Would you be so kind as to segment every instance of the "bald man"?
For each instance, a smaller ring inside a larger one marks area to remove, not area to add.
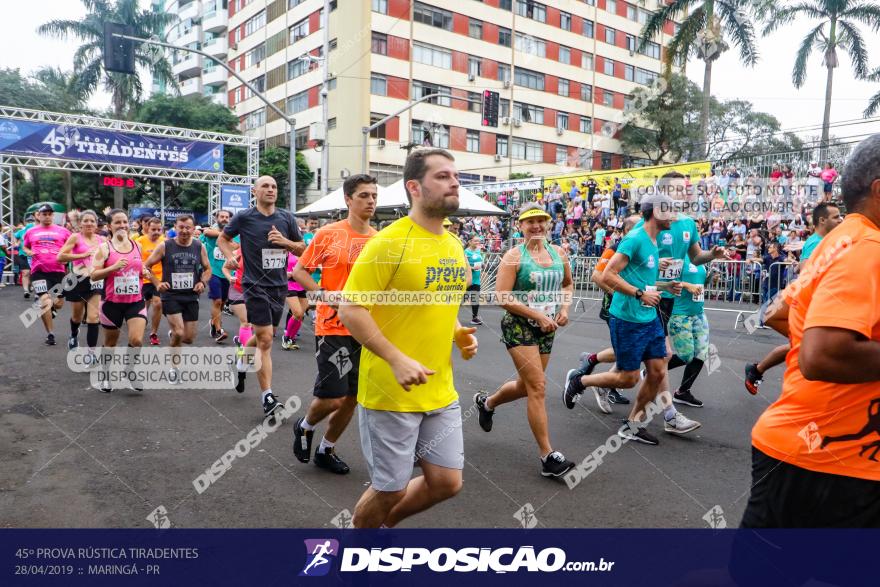
[[[262,394],[262,405],[264,414],[271,415],[281,406],[271,390],[272,374],[271,350],[274,332],[285,308],[288,282],[286,271],[289,251],[298,257],[306,247],[295,218],[289,211],[276,208],[278,193],[276,182],[270,175],[258,178],[252,189],[255,200],[255,206],[237,213],[226,226],[216,242],[227,260],[227,265],[231,270],[244,271],[242,282],[247,318],[254,328],[254,336],[248,340],[246,346],[257,347],[260,357],[260,368],[257,375]],[[240,236],[243,267],[239,267],[234,255],[233,238]],[[246,373],[243,365],[239,365],[238,382],[235,390],[241,394],[244,390]]]

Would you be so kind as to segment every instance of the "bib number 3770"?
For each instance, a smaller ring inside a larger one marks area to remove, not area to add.
[[[269,269],[283,269],[286,267],[287,257],[287,251],[283,249],[276,249],[272,248],[270,249],[262,249],[262,269],[268,270]]]

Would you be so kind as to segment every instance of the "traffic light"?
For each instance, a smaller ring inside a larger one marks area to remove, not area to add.
[[[113,33],[134,36],[134,27],[110,22],[104,22],[104,71],[128,74],[135,74],[135,49],[133,41],[113,36]]]
[[[483,92],[482,103],[482,126],[498,127],[499,109],[500,97],[499,93],[490,90],[486,90]]]

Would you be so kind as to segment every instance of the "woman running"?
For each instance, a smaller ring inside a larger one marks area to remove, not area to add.
[[[236,368],[238,379],[236,386],[236,391],[241,394],[244,390],[245,374],[245,366],[243,362],[244,348],[248,341],[253,335],[253,327],[248,321],[242,285],[242,279],[244,272],[241,256],[241,249],[237,248],[234,256],[239,268],[233,273],[229,268],[229,260],[225,262],[222,268],[222,273],[231,285],[229,289],[228,299],[230,311],[239,319],[239,333],[232,338],[237,348],[236,355]]]
[[[93,260],[91,277],[92,281],[104,281],[104,299],[101,305],[100,320],[105,330],[104,347],[114,348],[117,344],[123,323],[127,324],[129,347],[140,349],[146,325],[147,316],[141,288],[141,280],[144,273],[141,254],[138,245],[130,238],[127,212],[114,208],[108,216],[112,238],[98,247]],[[100,390],[105,393],[114,391],[108,378],[103,378]],[[142,388],[138,381],[130,381],[132,388],[139,392]]]
[[[86,210],[80,214],[78,221],[79,232],[72,234],[64,244],[59,252],[57,259],[60,263],[71,263],[71,268],[77,282],[73,289],[65,293],[65,298],[72,304],[72,314],[70,322],[71,333],[68,343],[68,349],[72,350],[78,346],[79,329],[84,317],[87,325],[87,343],[90,359],[94,356],[94,350],[98,344],[99,328],[100,298],[103,288],[103,281],[91,281],[92,261],[94,254],[105,240],[98,232],[98,216],[93,210]]]
[[[285,350],[299,350],[299,346],[296,342],[296,338],[309,305],[304,287],[293,279],[293,272],[298,261],[298,257],[289,252],[287,270],[288,284],[288,290],[286,299],[288,310],[285,330],[282,339],[281,347]]]
[[[479,423],[486,432],[491,430],[494,411],[500,405],[526,397],[528,422],[539,447],[542,465],[542,475],[546,477],[560,477],[575,465],[552,447],[549,437],[547,412],[545,406],[545,371],[549,360],[556,328],[568,324],[568,310],[573,289],[569,260],[560,247],[547,243],[551,216],[535,203],[524,207],[519,217],[519,227],[523,234],[524,243],[506,253],[502,259],[497,275],[496,288],[500,303],[506,311],[501,322],[502,338],[512,358],[518,374],[517,380],[505,382],[491,397],[480,391],[473,398],[479,412]]]
[[[676,297],[668,327],[674,354],[668,365],[669,369],[685,366],[681,384],[673,396],[673,402],[701,408],[704,404],[692,394],[691,389],[708,356],[709,344],[709,324],[704,312],[705,286],[707,282],[707,273],[705,265],[695,265],[688,261],[681,277],[683,291]]]

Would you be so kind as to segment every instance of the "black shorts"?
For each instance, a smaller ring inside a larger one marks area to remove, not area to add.
[[[83,278],[76,276],[78,281],[76,286],[72,289],[65,292],[65,299],[71,302],[86,302],[92,298],[92,296],[103,294],[103,280],[97,282],[93,282],[87,277]]]
[[[154,285],[150,282],[142,284],[142,296],[145,301],[151,301],[152,298],[159,295],[159,293]]]
[[[357,395],[361,346],[352,336],[340,335],[327,335],[325,336],[316,336],[316,355],[318,370],[313,393],[317,398],[333,399]]]
[[[25,255],[15,255],[14,262],[15,266],[21,271],[30,271],[30,267],[28,259]]]
[[[248,320],[253,326],[277,326],[281,319],[286,303],[287,286],[273,286],[245,285],[245,303]]]
[[[288,290],[286,296],[286,297],[290,298],[293,297],[302,298],[306,298],[306,291],[304,290]]]
[[[657,307],[657,311],[661,321],[664,335],[668,337],[668,323],[672,315],[675,300],[672,298],[661,297],[660,301]]]
[[[100,316],[100,321],[104,328],[112,330],[118,329],[129,320],[135,318],[143,318],[146,323],[147,318],[146,309],[143,299],[138,301],[129,303],[120,303],[108,301],[103,301],[101,305]]]
[[[67,273],[59,272],[32,272],[31,277],[31,285],[36,296],[40,297],[44,295],[48,295],[52,289],[62,283]],[[59,297],[64,297],[63,287],[59,287],[60,293]]]
[[[170,296],[162,296],[162,314],[166,316],[176,314],[181,314],[184,322],[197,322],[199,313],[199,303],[198,299],[194,300],[183,300]]]

